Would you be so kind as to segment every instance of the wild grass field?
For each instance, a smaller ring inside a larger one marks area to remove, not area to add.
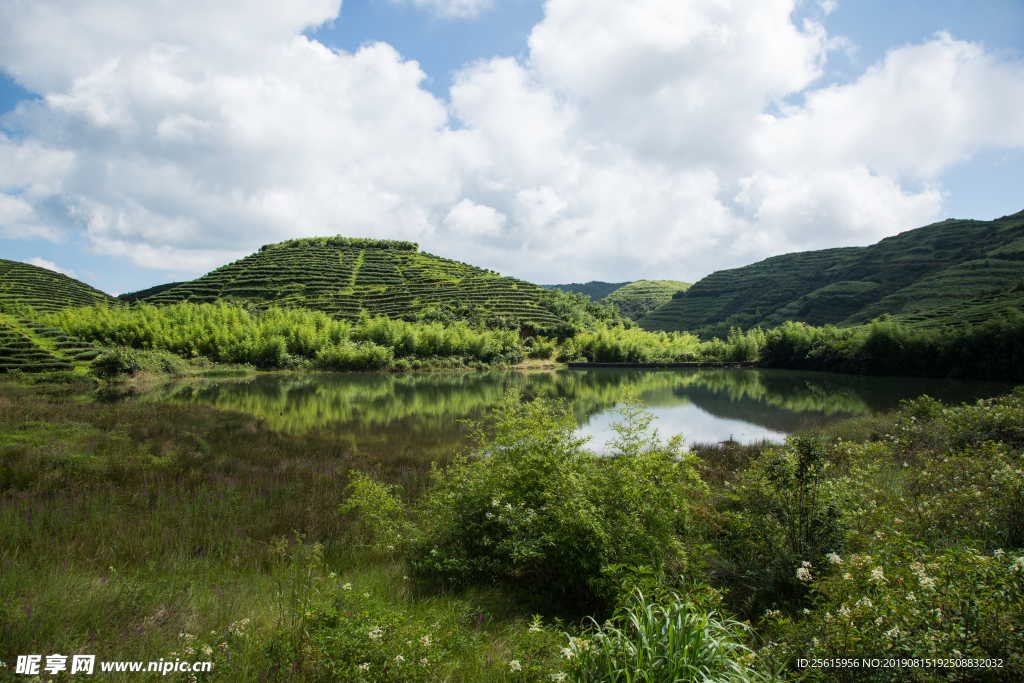
[[[555,401],[508,395],[480,426],[474,451],[419,459],[403,451],[368,458],[325,434],[278,434],[256,417],[209,407],[148,402],[104,393],[74,381],[29,383],[10,376],[0,381],[0,661],[0,679],[20,680],[11,667],[19,654],[95,654],[99,660],[213,660],[202,680],[485,681],[806,680],[1015,681],[1024,675],[1024,454],[1024,390],[977,405],[946,407],[924,397],[892,413],[836,423],[821,432],[793,435],[785,446],[656,443],[643,407],[627,398],[621,409],[615,457],[595,457],[573,435],[573,415]],[[799,668],[798,659],[870,656],[952,662],[946,667],[843,671]],[[110,673],[111,680],[148,680],[156,675]],[[66,672],[41,679],[69,680]]]

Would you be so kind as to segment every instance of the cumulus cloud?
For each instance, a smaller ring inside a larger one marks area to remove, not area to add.
[[[794,0],[632,0],[548,0],[524,58],[493,58],[468,65],[456,74],[447,103],[425,91],[420,66],[383,42],[365,45],[354,53],[332,50],[301,35],[303,29],[335,18],[340,0],[193,0],[134,3],[123,0],[41,0],[0,5],[0,66],[41,98],[7,115],[4,124],[19,133],[0,137],[0,237],[62,240],[79,235],[97,252],[176,272],[203,272],[275,240],[337,233],[419,241],[427,250],[538,281],[671,277],[685,280],[785,251],[867,243],[940,217],[943,204],[942,171],[982,150],[1024,148],[1024,128],[1015,114],[1024,106],[1024,64],[945,34],[894,49],[850,83],[817,86],[830,52],[844,45],[817,22],[793,23]],[[470,16],[488,5],[474,0],[416,0],[440,14]],[[821,2],[825,15],[836,3]]]
[[[463,199],[450,210],[443,220],[444,226],[457,235],[472,236],[497,236],[506,222],[506,216],[489,206],[477,204],[469,199]]]
[[[62,268],[58,266],[52,261],[46,260],[39,257],[28,258],[22,262],[28,264],[60,273],[72,278],[78,278],[74,270]]]

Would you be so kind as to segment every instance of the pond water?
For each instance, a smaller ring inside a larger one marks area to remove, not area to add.
[[[616,418],[615,408],[630,385],[658,419],[654,422],[662,438],[681,433],[688,443],[734,440],[745,444],[763,439],[782,441],[791,431],[819,426],[836,419],[893,409],[901,400],[927,394],[951,405],[1009,392],[1012,384],[931,379],[869,377],[813,372],[739,368],[650,370],[599,368],[525,372],[515,371],[403,374],[349,373],[296,375],[269,375],[169,384],[144,395],[141,399],[182,404],[204,404],[249,413],[265,421],[265,427],[290,435],[317,433],[338,439],[346,450],[366,455],[406,455],[414,458],[447,459],[453,450],[466,445],[468,430],[465,420],[481,421],[507,391],[514,390],[528,397],[565,398],[572,406],[581,434],[591,437],[590,447],[601,453],[610,434],[608,427]]]

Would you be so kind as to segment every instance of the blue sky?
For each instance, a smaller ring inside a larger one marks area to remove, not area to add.
[[[40,0],[36,9],[0,9],[0,256],[64,270],[107,292],[124,292],[198,275],[272,242],[299,236],[336,233],[417,240],[423,249],[537,282],[666,278],[687,280],[787,251],[862,244],[946,217],[989,219],[1024,209],[1024,116],[1009,114],[1024,101],[1024,2],[1016,0],[857,1],[737,0],[729,12],[707,0],[549,0],[345,0],[338,12],[338,0],[188,0],[176,13],[120,0]]]

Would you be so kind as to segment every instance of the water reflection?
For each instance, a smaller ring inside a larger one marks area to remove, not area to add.
[[[352,451],[402,453],[442,458],[464,443],[468,432],[462,420],[481,420],[506,391],[514,390],[528,397],[564,398],[571,403],[582,433],[593,436],[599,450],[626,386],[632,385],[659,419],[657,424],[662,435],[682,433],[689,442],[734,439],[744,443],[766,438],[780,440],[789,432],[844,417],[892,409],[903,399],[927,394],[949,403],[970,402],[1008,391],[1011,385],[990,382],[868,377],[808,372],[733,368],[729,369],[633,370],[597,369],[538,372],[499,371],[479,373],[264,375],[244,379],[195,381],[167,385],[142,397],[147,400],[185,404],[206,404],[251,414],[265,420],[267,427],[287,434],[326,433],[346,442]]]

